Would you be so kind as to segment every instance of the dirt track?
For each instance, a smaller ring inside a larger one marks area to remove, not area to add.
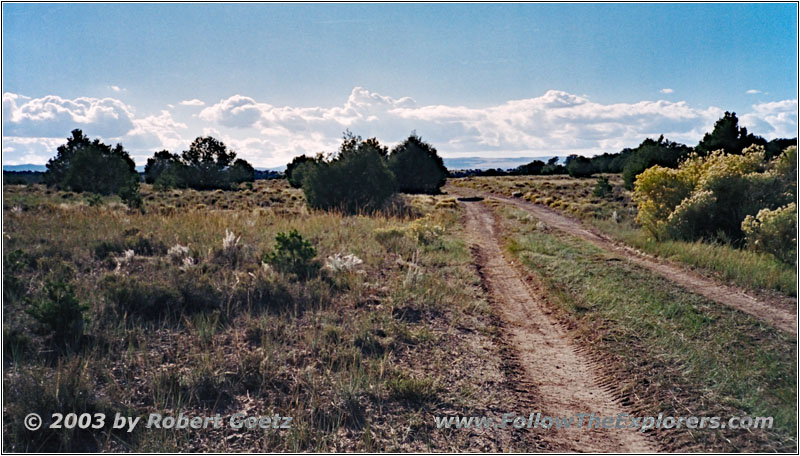
[[[671,262],[660,260],[614,241],[599,233],[584,227],[579,221],[563,215],[549,208],[522,200],[450,186],[450,193],[466,196],[478,195],[513,205],[530,213],[549,226],[586,240],[603,249],[617,254],[640,266],[648,269],[699,295],[749,314],[777,328],[797,336],[797,300],[789,297],[755,297],[738,288],[701,275]]]
[[[482,280],[510,338],[508,342],[516,351],[519,363],[525,372],[521,373],[533,386],[538,409],[545,416],[570,416],[577,413],[594,413],[600,416],[616,416],[625,411],[608,390],[600,386],[599,375],[577,351],[572,339],[549,315],[542,303],[503,256],[493,217],[488,209],[480,202],[463,202],[466,214],[466,228]],[[585,423],[583,429],[551,429],[543,433],[544,439],[561,451],[602,452],[654,452],[654,445],[643,434],[632,429],[599,429],[587,430]]]

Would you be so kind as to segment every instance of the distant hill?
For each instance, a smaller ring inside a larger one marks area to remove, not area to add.
[[[46,171],[46,165],[24,164],[21,165],[3,165],[3,171],[33,171],[42,172]]]
[[[540,160],[546,162],[553,156],[548,156],[544,157],[500,157],[496,158],[486,157],[472,157],[450,158],[443,158],[446,167],[451,170],[480,169],[482,170],[499,168],[504,169],[515,168],[521,165],[529,163],[535,160]],[[560,162],[564,162],[564,157],[558,157]]]

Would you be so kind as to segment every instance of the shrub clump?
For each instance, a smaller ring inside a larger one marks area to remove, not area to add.
[[[593,194],[594,196],[602,198],[612,193],[612,187],[607,177],[603,176],[599,176],[597,180],[595,185],[593,189]]]
[[[40,324],[39,333],[50,336],[52,342],[56,345],[71,345],[76,343],[83,334],[85,319],[84,313],[88,310],[88,306],[80,302],[76,296],[74,288],[71,284],[58,281],[47,281],[44,288],[44,296],[32,302],[25,311]]]
[[[797,153],[794,146],[787,149],[782,155],[771,161],[766,160],[764,147],[752,146],[739,154],[727,154],[720,149],[706,156],[691,154],[676,170],[657,166],[649,168],[637,177],[633,197],[638,204],[639,210],[636,221],[657,239],[679,239],[684,240],[713,239],[740,244],[744,240],[745,234],[742,223],[747,217],[755,215],[762,209],[774,210],[794,200],[796,177],[788,163],[787,157]]]
[[[787,205],[774,210],[766,209],[760,210],[756,216],[748,215],[742,223],[742,229],[745,233],[748,246],[754,250],[772,254],[783,262],[790,264],[796,262],[797,244],[796,234],[797,230],[797,205],[793,202]]]
[[[403,142],[394,148],[388,160],[388,166],[396,178],[398,191],[408,193],[416,193],[437,194],[445,183],[448,173],[442,159],[433,146],[425,142],[416,134],[412,134]]]
[[[332,158],[320,160],[310,166],[308,161],[304,166],[302,186],[308,204],[311,208],[327,210],[337,210],[347,214],[354,214],[374,211],[382,208],[395,192],[395,177],[388,167],[386,161],[387,149],[374,138],[365,140],[347,133],[337,155]]]
[[[272,266],[277,270],[284,273],[293,274],[300,278],[309,278],[315,275],[319,272],[320,266],[315,260],[317,252],[315,248],[310,241],[303,239],[296,229],[294,229],[288,233],[279,232],[276,236],[276,242],[273,250],[264,256],[264,262]]]

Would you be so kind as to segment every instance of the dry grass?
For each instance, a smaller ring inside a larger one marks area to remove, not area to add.
[[[113,197],[91,202],[85,195],[47,190],[43,187],[5,186],[4,191],[4,451],[448,451],[537,449],[527,436],[450,434],[436,431],[432,416],[447,413],[480,414],[499,402],[515,406],[514,393],[503,372],[489,312],[460,234],[458,207],[445,197],[403,198],[389,213],[368,217],[307,211],[301,193],[280,181],[259,181],[250,189],[229,192],[181,190],[157,192],[143,185],[144,212],[130,211]],[[21,418],[34,410],[47,418],[52,412],[105,412],[141,416],[154,412],[193,415],[280,415],[294,417],[292,430],[236,431],[226,426],[218,430],[139,430],[131,434],[110,430],[73,432],[50,430],[31,433],[21,427]],[[80,301],[89,305],[88,322],[78,347],[54,347],[24,311],[29,299],[39,297],[47,279],[73,283]],[[293,229],[315,245],[321,263],[327,256],[354,254],[364,263],[349,271],[324,270],[316,277],[301,279],[275,271],[261,262],[273,247],[276,233]],[[223,246],[227,231],[236,236]]]

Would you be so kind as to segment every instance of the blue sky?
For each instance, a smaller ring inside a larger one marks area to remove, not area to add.
[[[3,163],[44,163],[73,128],[127,146],[139,163],[161,147],[179,153],[196,135],[217,135],[257,166],[277,166],[302,153],[333,151],[345,128],[393,144],[415,130],[447,156],[506,157],[614,152],[657,134],[693,145],[725,110],[736,111],[748,129],[767,138],[797,135],[797,8],[795,4],[554,4],[392,4],[352,5],[338,4],[283,5],[125,4],[3,4]]]

